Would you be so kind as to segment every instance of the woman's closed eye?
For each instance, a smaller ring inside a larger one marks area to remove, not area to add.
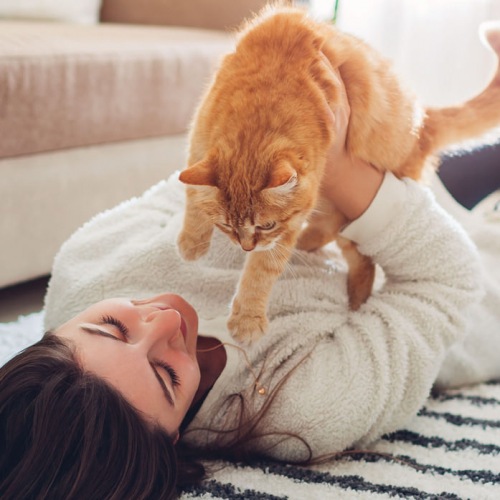
[[[128,329],[124,323],[118,319],[110,315],[103,315],[100,321],[100,324],[110,325],[116,328],[119,332],[124,338],[124,339],[128,339],[129,334],[129,330]]]
[[[180,378],[178,374],[174,368],[170,365],[160,360],[155,360],[155,364],[163,369],[167,374],[170,379],[171,382],[173,387],[176,387],[180,385]]]

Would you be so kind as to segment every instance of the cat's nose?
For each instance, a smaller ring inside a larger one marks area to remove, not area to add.
[[[237,235],[238,239],[243,250],[247,251],[251,251],[255,249],[256,245],[256,243],[254,235],[250,234],[245,234],[244,231],[240,230]]]
[[[254,250],[254,249],[256,245],[253,243],[249,244],[249,243],[240,242],[242,249],[246,251],[250,251]]]

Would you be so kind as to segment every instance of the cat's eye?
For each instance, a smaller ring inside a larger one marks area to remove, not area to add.
[[[276,222],[272,221],[257,226],[257,229],[267,231],[272,229],[276,226]]]

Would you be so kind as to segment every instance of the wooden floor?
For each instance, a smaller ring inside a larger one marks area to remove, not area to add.
[[[16,321],[19,316],[39,311],[43,308],[43,300],[48,281],[48,277],[44,277],[39,279],[6,288],[0,289],[0,323],[7,322]]]

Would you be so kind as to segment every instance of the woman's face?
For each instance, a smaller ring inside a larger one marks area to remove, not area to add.
[[[196,355],[198,327],[198,318],[194,308],[178,295],[166,294],[147,299],[140,300],[108,299],[93,305],[57,329],[54,333],[61,338],[70,340],[76,348],[76,355],[83,368],[101,377],[117,389],[130,403],[147,417],[161,425],[168,433],[175,437],[180,425],[190,406],[200,382],[200,373]]]

